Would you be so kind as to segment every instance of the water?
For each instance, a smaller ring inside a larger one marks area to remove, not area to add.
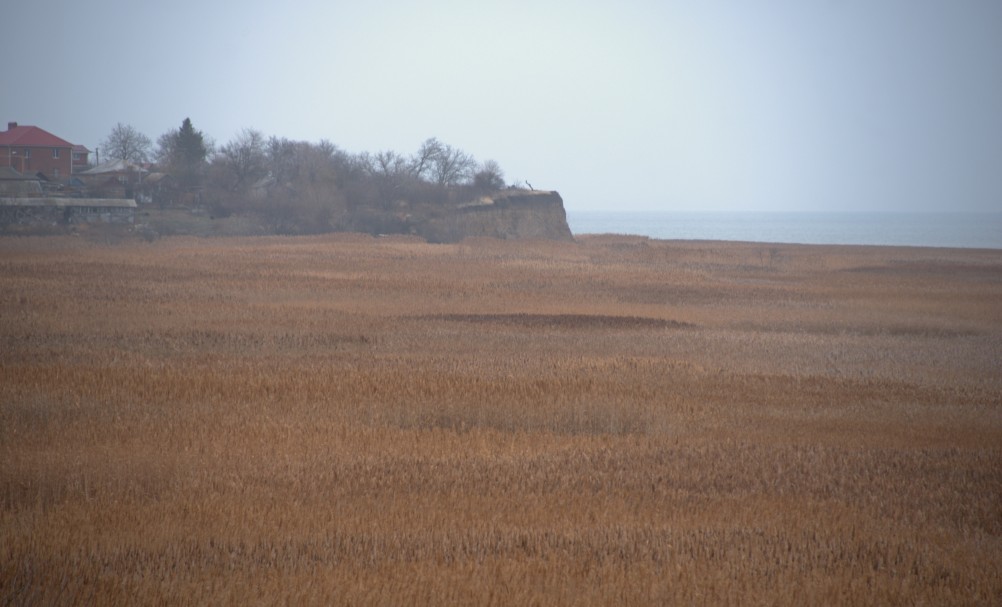
[[[568,212],[568,222],[573,234],[602,233],[632,234],[671,240],[714,240],[785,243],[911,246],[1002,249],[1002,213],[823,213],[681,212],[657,213]]]

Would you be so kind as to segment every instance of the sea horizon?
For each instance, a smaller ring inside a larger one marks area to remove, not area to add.
[[[792,212],[770,211],[665,211],[653,212],[631,211],[567,211],[568,224],[574,235],[611,233],[635,235],[664,240],[705,240],[794,244],[901,246],[1002,249],[1002,212],[824,212],[808,211]]]

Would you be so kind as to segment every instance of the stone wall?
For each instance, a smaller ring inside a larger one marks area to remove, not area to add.
[[[24,226],[93,223],[133,224],[135,217],[136,204],[133,200],[113,199],[55,198],[0,198],[0,226],[19,225]]]

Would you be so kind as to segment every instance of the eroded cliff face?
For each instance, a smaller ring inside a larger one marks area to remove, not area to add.
[[[458,207],[450,213],[428,219],[414,226],[414,232],[430,242],[457,242],[468,237],[491,237],[501,239],[546,239],[570,241],[573,237],[568,224],[562,199],[556,191],[519,191],[501,192]]]

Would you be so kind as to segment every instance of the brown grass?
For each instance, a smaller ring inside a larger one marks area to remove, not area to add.
[[[412,239],[337,235],[313,238],[179,239],[105,247],[70,238],[0,239],[0,604],[667,604],[999,604],[1002,594],[1002,251],[662,242],[610,236],[580,238],[577,243],[469,241],[456,245],[428,245]]]

